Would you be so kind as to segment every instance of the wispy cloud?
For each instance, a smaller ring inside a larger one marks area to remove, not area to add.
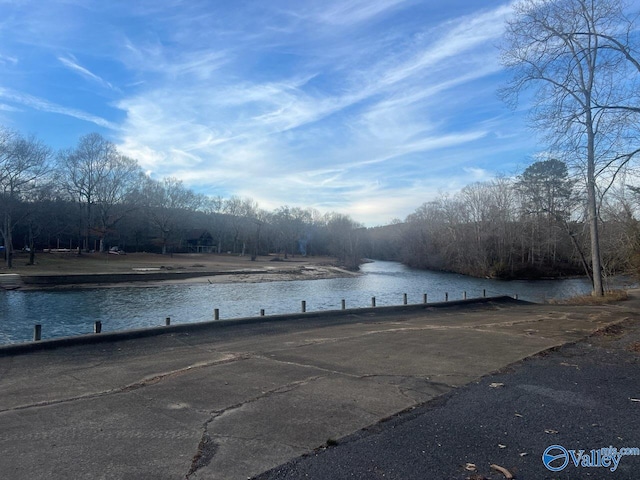
[[[0,64],[11,65],[17,65],[18,63],[18,58],[13,56],[6,55],[0,54]]]
[[[58,60],[66,67],[88,80],[92,81],[103,87],[113,90],[120,90],[116,88],[109,82],[100,77],[79,64],[77,60],[73,55],[69,54],[68,56],[57,56]]]
[[[61,5],[48,5],[33,16],[17,15],[26,34],[17,37],[41,54],[42,71],[57,71],[61,78],[35,90],[0,78],[0,98],[4,105],[67,115],[106,129],[124,153],[136,158],[154,177],[177,176],[203,193],[252,196],[265,207],[290,204],[340,210],[374,224],[376,215],[387,220],[416,206],[443,186],[451,188],[493,172],[497,156],[518,156],[527,142],[508,114],[496,113],[495,83],[502,71],[494,48],[510,5],[487,0],[449,5],[411,0],[329,0],[320,3],[283,0],[243,2],[230,8],[226,3],[197,0],[185,2],[64,3],[65,29],[45,23]],[[21,67],[22,55],[3,46],[0,63]],[[84,103],[92,94],[103,103]],[[73,78],[84,95],[74,95]]]
[[[98,126],[114,130],[118,127],[115,124],[100,117],[75,109],[62,106],[34,96],[0,87],[0,98],[40,111],[59,114],[75,118],[92,123]]]

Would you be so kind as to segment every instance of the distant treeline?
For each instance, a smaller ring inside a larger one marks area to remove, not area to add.
[[[504,278],[539,278],[589,274],[589,234],[582,209],[585,202],[578,194],[581,190],[575,186],[564,163],[556,160],[535,162],[516,178],[496,178],[490,181],[468,185],[455,195],[443,195],[436,200],[424,204],[402,222],[368,231],[368,255],[375,258],[397,260],[413,267],[451,271],[477,276]],[[633,214],[637,196],[634,187],[626,187],[618,192],[609,192],[608,202],[600,204],[602,259],[606,274],[637,271],[640,264],[640,226]]]
[[[103,252],[115,247],[124,251],[168,253],[177,252],[200,252],[245,254],[254,257],[259,254],[275,253],[284,256],[304,254],[335,256],[347,268],[357,268],[360,260],[353,233],[362,227],[346,215],[335,213],[322,214],[316,210],[285,206],[269,211],[261,209],[256,202],[247,198],[198,195],[174,177],[155,180],[144,174],[137,161],[120,154],[115,146],[98,134],[90,134],[81,138],[76,148],[55,153],[36,138],[26,138],[17,132],[0,128],[0,215],[3,223],[0,228],[7,266],[12,267],[12,252],[23,249],[32,252],[30,261],[34,262],[34,253],[42,249],[69,248],[83,252],[94,251]]]
[[[283,206],[272,211],[262,210],[256,202],[247,198],[198,195],[175,178],[153,179],[146,175],[135,160],[120,154],[114,144],[95,133],[82,137],[75,148],[54,153],[37,139],[0,127],[0,228],[7,267],[11,267],[13,250],[30,250],[33,263],[35,252],[49,247],[104,252],[113,247],[133,252],[199,252],[245,254],[254,257],[259,254],[300,255],[332,255],[348,268],[356,269],[363,258],[398,260],[412,267],[452,271],[471,275],[507,278],[533,278],[588,274],[589,243],[581,205],[585,204],[565,164],[555,159],[534,163],[516,178],[500,178],[467,186],[455,195],[444,195],[417,208],[414,213],[387,226],[367,229],[343,213],[321,213],[315,209]],[[600,203],[602,253],[606,272],[613,273],[637,268],[640,263],[640,227],[633,214],[637,191],[629,187]]]

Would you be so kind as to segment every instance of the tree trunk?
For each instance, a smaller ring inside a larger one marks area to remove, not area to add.
[[[12,230],[12,220],[10,214],[5,214],[3,234],[5,247],[5,253],[6,265],[9,270],[13,267],[13,261],[12,263],[13,255]]]
[[[595,135],[592,126],[591,110],[586,109],[587,123],[587,199],[587,210],[590,234],[592,265],[593,288],[592,293],[593,296],[603,296],[604,292],[602,278],[602,272],[600,256],[600,250],[595,185]]]

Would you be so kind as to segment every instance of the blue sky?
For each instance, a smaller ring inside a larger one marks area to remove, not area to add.
[[[480,0],[330,0],[182,1],[0,0],[0,124],[38,137],[56,149],[74,147],[82,134],[98,131],[139,163],[153,177],[176,176],[196,191],[212,195],[252,197],[265,209],[288,205],[343,212],[370,226],[402,218],[441,192],[454,192],[470,182],[488,179],[497,173],[511,175],[525,168],[537,149],[535,138],[526,127],[526,110],[512,111],[499,100],[495,91],[505,82],[497,48],[509,2]]]

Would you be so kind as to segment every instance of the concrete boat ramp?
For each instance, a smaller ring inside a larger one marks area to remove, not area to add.
[[[93,335],[65,341],[0,348],[0,477],[10,479],[246,479],[354,432],[541,351],[578,340],[610,324],[637,317],[640,311],[637,299],[610,306],[568,306],[527,304],[503,298],[443,304],[276,317],[189,327],[167,327],[148,337],[135,332],[104,336]]]

